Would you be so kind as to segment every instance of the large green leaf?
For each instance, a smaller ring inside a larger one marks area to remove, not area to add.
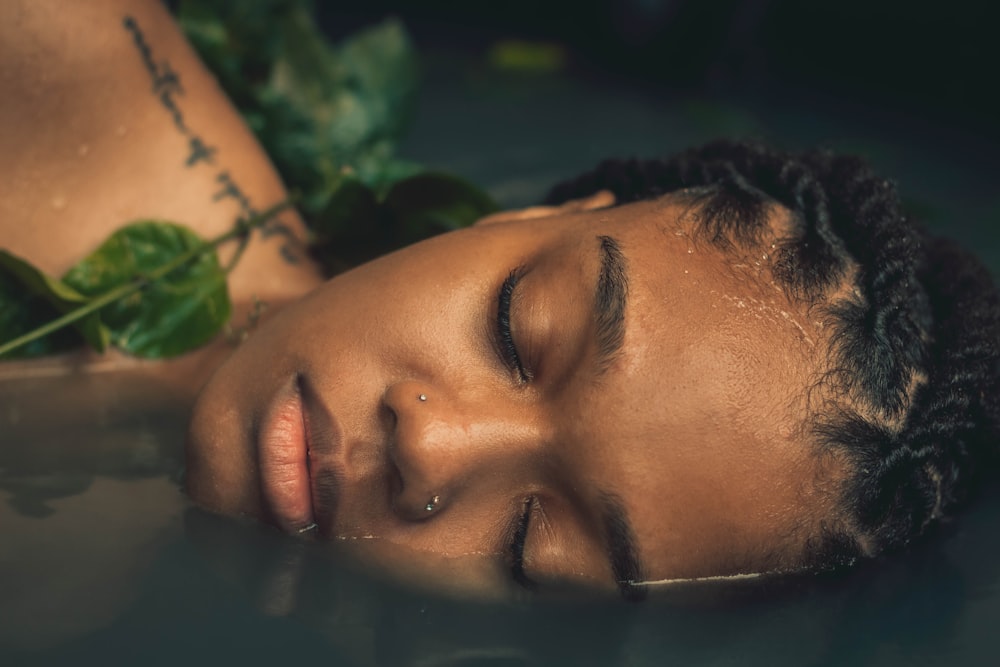
[[[24,260],[0,248],[0,342],[8,342],[85,304],[89,298],[63,282],[45,274]],[[49,336],[15,352],[11,356],[23,357],[38,356],[63,351],[79,344],[79,338],[63,333],[56,336]],[[94,313],[74,323],[75,330],[97,351],[104,351],[109,341],[109,332],[102,324],[98,314]]]
[[[218,333],[230,317],[231,307],[226,284],[226,275],[220,266],[215,251],[208,250],[139,291],[102,309],[101,317],[110,330],[113,344],[135,355],[150,358],[172,357],[199,347]],[[64,278],[66,283],[84,295],[95,296],[145,276],[183,254],[203,246],[202,240],[183,226],[165,222],[142,221],[120,229],[94,252],[70,270]]]

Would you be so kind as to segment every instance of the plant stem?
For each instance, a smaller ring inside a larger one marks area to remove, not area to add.
[[[0,345],[0,357],[8,353],[76,322],[112,303],[133,294],[201,255],[232,239],[244,237],[253,230],[262,226],[273,217],[292,204],[290,200],[286,200],[247,220],[240,219],[232,229],[209,240],[175,257],[171,260],[147,273],[94,298],[85,304],[42,326],[17,338]]]

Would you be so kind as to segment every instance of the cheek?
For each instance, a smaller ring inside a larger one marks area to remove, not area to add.
[[[397,280],[398,271],[356,271],[337,278],[281,314],[255,334],[239,352],[239,365],[255,369],[240,381],[251,382],[253,371],[268,376],[305,372],[340,417],[366,434],[374,428],[378,410],[388,388],[403,380],[431,381],[465,376],[482,366],[486,310],[485,301],[474,297],[486,291],[470,279],[446,276],[444,280]]]
[[[579,583],[581,579],[589,581],[593,585],[606,586],[612,577],[601,536],[592,521],[581,521],[579,514],[557,498],[542,498],[540,508],[532,518],[526,542],[525,554],[526,568],[532,577],[544,581],[556,582],[562,580]]]

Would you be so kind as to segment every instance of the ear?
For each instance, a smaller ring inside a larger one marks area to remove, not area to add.
[[[556,206],[536,206],[518,209],[503,211],[486,216],[475,223],[478,226],[507,222],[527,220],[576,212],[590,211],[613,206],[616,200],[615,195],[608,190],[601,190],[587,197],[568,201]]]

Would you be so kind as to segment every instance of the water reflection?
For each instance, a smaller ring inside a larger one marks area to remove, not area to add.
[[[181,445],[190,398],[138,373],[120,372],[88,374],[54,374],[50,376],[0,379],[0,431],[3,435],[0,450],[0,492],[6,503],[20,515],[41,518],[53,514],[52,500],[79,495],[87,490],[97,476],[122,480],[147,479],[166,475],[178,481],[182,467]]]
[[[131,373],[8,378],[0,380],[0,627],[0,648],[37,649],[72,639],[114,622],[138,595],[138,584],[161,546],[177,533],[183,501],[177,481],[181,467],[180,436],[187,404],[167,388]]]
[[[661,665],[667,662],[706,665],[885,665],[992,662],[993,629],[1000,619],[997,519],[1000,515],[1000,491],[992,491],[963,517],[907,554],[868,564],[846,574],[680,584],[664,588],[640,605],[568,592],[487,602],[440,591],[463,570],[457,564],[425,563],[425,588],[405,587],[367,573],[363,545],[297,542],[263,526],[215,517],[188,506],[179,489],[179,470],[186,399],[128,375],[0,381],[3,443],[0,462],[0,664],[78,664],[115,654],[131,664],[218,660],[254,664],[320,659],[337,665]]]
[[[664,588],[642,605],[566,595],[515,602],[477,602],[401,588],[369,576],[335,547],[295,542],[273,533],[191,511],[184,517],[187,535],[215,570],[265,613],[289,614],[321,633],[338,653],[357,665],[454,665],[459,664],[576,665],[659,665],[671,660],[680,664],[855,665],[897,665],[971,659],[987,651],[989,633],[980,636],[974,628],[1000,619],[1000,603],[994,589],[1000,567],[993,555],[997,539],[991,531],[1000,503],[991,497],[948,535],[940,535],[900,557],[867,564],[847,573],[814,576],[761,578],[757,580],[679,584]]]

